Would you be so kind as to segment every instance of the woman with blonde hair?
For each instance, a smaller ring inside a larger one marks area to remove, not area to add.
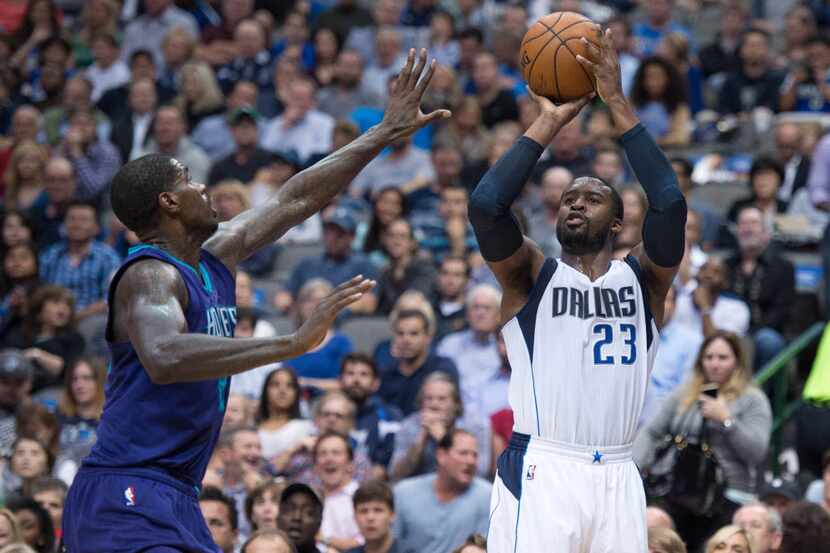
[[[192,132],[198,123],[206,117],[221,113],[225,110],[224,98],[215,75],[208,64],[198,61],[189,61],[182,66],[179,76],[179,87],[181,91],[180,95],[175,99],[174,103],[185,115],[188,133]]]
[[[5,192],[4,203],[6,209],[18,209],[25,210],[30,207],[43,190],[43,178],[47,157],[45,150],[39,145],[31,141],[23,141],[13,149],[10,161],[4,175]]]
[[[727,525],[716,531],[706,543],[704,553],[752,553],[751,542],[747,532],[735,525]]]
[[[685,544],[675,531],[668,528],[654,527],[648,529],[648,553],[688,553]]]
[[[696,515],[669,501],[664,505],[675,521],[679,533],[685,537],[690,550],[694,550],[713,529],[730,520],[739,503],[752,499],[758,474],[766,457],[772,425],[771,407],[765,393],[752,383],[752,373],[744,358],[740,339],[732,333],[719,331],[704,339],[689,380],[664,401],[657,414],[636,436],[633,451],[634,459],[640,469],[647,472],[656,461],[656,452],[665,440],[677,437],[687,438],[689,442],[699,442],[703,435],[723,473],[726,488],[723,500],[715,504],[709,513]]]
[[[4,548],[17,543],[22,542],[22,535],[19,523],[15,515],[9,509],[0,509],[0,547]]]

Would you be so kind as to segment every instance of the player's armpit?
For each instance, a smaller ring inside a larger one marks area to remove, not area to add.
[[[525,235],[522,245],[509,257],[500,261],[488,261],[488,265],[493,272],[502,288],[503,292],[501,310],[501,324],[505,323],[518,313],[527,301],[530,293],[545,261],[545,257],[538,245]]]

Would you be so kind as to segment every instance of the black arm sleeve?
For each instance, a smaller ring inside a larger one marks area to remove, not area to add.
[[[519,226],[510,210],[512,204],[521,193],[544,149],[541,145],[531,139],[523,136],[489,169],[479,183],[471,196],[468,209],[469,218],[473,226],[482,256],[488,261],[502,261],[517,251],[523,243],[523,237]]]
[[[643,245],[650,260],[660,267],[673,267],[679,264],[684,254],[685,246],[685,228],[687,212],[686,202],[679,188],[676,176],[669,161],[651,136],[642,125],[638,124],[621,136],[619,140],[625,151],[635,175],[645,190],[649,205],[643,225]]]

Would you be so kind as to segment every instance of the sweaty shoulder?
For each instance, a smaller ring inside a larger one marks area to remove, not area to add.
[[[119,279],[112,285],[116,287],[114,294],[114,305],[110,307],[113,322],[114,340],[119,341],[127,338],[126,325],[131,309],[137,305],[147,303],[156,303],[161,304],[169,302],[173,298],[177,299],[181,305],[182,309],[186,308],[187,298],[186,287],[177,269],[170,264],[155,258],[143,258],[135,261],[126,268]]]

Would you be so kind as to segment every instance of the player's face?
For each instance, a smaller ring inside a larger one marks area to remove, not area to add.
[[[281,503],[277,520],[279,529],[285,531],[294,543],[299,547],[309,544],[313,544],[321,523],[322,509],[315,499],[306,493],[294,493]]]
[[[80,405],[88,405],[96,399],[96,377],[93,369],[86,362],[81,362],[75,367],[70,384],[73,395],[76,403]]]
[[[194,182],[191,178],[188,169],[176,160],[172,160],[177,167],[179,174],[174,189],[180,209],[179,218],[189,232],[195,235],[202,242],[211,237],[218,227],[219,221],[218,212],[212,207],[210,197],[206,192],[206,188],[204,184]]]
[[[273,490],[269,489],[263,492],[254,502],[252,506],[252,520],[256,525],[258,530],[269,529],[277,529],[278,518],[280,507],[276,496]]]
[[[64,505],[64,497],[62,493],[56,490],[48,490],[34,494],[33,498],[48,512],[55,528],[61,528],[62,516]]]
[[[228,553],[232,552],[236,541],[237,533],[232,529],[227,505],[220,501],[200,501],[200,507],[206,523],[211,533],[212,538],[224,553]]]
[[[373,373],[371,367],[365,363],[359,362],[347,362],[341,374],[340,381],[343,391],[354,401],[359,404],[363,403],[369,396],[377,391],[380,383]]]
[[[317,444],[315,466],[316,471],[319,475],[322,482],[326,489],[335,489],[348,483],[352,474],[352,464],[349,459],[347,446],[343,439],[334,436],[328,438]]]
[[[286,371],[278,371],[270,378],[266,391],[270,409],[279,412],[287,412],[294,404],[297,395],[290,376]]]
[[[575,255],[597,253],[605,246],[612,232],[616,234],[621,230],[621,221],[613,216],[613,204],[612,193],[607,187],[592,179],[577,179],[563,194],[557,224],[557,236],[565,252]]]
[[[394,521],[395,515],[386,503],[382,501],[372,500],[358,505],[355,509],[355,519],[361,533],[367,542],[376,542],[381,540],[389,534],[392,522]]]
[[[731,377],[736,367],[737,360],[728,342],[721,338],[717,338],[708,344],[704,352],[702,360],[703,370],[706,381],[720,385],[726,383]]]
[[[439,452],[439,462],[449,478],[451,480],[460,487],[465,488],[471,483],[476,473],[478,458],[478,454],[476,441],[473,437],[466,434],[459,434],[455,436],[453,447],[445,452]]]
[[[773,537],[768,524],[768,515],[765,507],[757,506],[747,506],[738,510],[733,517],[733,523],[741,528],[748,533],[753,545],[753,551],[765,553],[771,550],[771,541]]]

